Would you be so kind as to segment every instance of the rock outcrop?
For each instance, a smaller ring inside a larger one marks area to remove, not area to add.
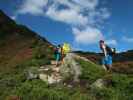
[[[81,70],[80,65],[74,60],[78,57],[76,55],[72,53],[68,53],[64,59],[63,58],[63,63],[62,63],[58,66],[56,66],[52,61],[51,65],[48,65],[42,66],[39,68],[33,68],[33,67],[28,70],[27,73],[27,79],[34,79],[38,78],[42,80],[43,81],[47,82],[48,84],[52,84],[62,82],[66,79],[68,79],[70,77],[72,78],[74,82],[78,82],[80,81],[79,79],[79,75],[81,75]]]

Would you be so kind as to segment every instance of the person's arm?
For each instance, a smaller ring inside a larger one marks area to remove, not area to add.
[[[103,52],[105,57],[107,57],[107,55],[106,46],[104,45],[102,46]]]

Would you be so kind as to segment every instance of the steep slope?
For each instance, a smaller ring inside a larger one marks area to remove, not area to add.
[[[48,57],[51,55],[47,56],[47,55],[51,53],[51,50],[52,46],[46,39],[41,37],[34,32],[29,29],[26,27],[22,25],[18,25],[1,11],[0,12],[0,66],[4,66],[8,65],[13,66],[24,61],[28,59],[30,59],[34,57]],[[39,54],[38,52],[39,50]]]
[[[21,83],[18,82],[14,87],[10,85],[12,84],[10,82],[11,80],[14,84],[15,82],[11,79],[7,81],[9,81],[8,84],[5,90],[1,86],[1,90],[4,90],[4,94],[2,91],[2,93],[0,92],[2,95],[1,99],[5,98],[6,96],[8,99],[15,98],[19,98],[23,100],[31,100],[29,99],[36,100],[93,100],[94,97],[90,95],[90,88],[89,90],[90,85],[98,79],[102,77],[105,73],[105,71],[97,65],[93,63],[90,61],[85,61],[80,57],[72,53],[68,53],[64,59],[64,63],[60,66],[57,66],[60,68],[60,72],[58,72],[58,74],[60,73],[63,78],[64,79],[60,82],[53,84],[48,85],[45,79],[44,82],[38,79],[27,80],[25,81],[21,81]],[[50,73],[54,75],[55,71],[51,71],[47,73],[50,74]],[[52,70],[55,66],[56,65],[50,65]],[[47,82],[49,80],[49,76],[48,78]],[[45,68],[46,68],[46,66],[42,67]],[[8,92],[6,89],[7,89],[8,86]],[[56,77],[57,79],[57,76],[53,76]],[[52,77],[51,74],[50,77]],[[82,70],[82,74],[81,72]],[[44,76],[44,73],[43,74]],[[46,73],[45,74],[46,76]],[[13,89],[10,89],[11,88]],[[6,93],[5,91],[6,90]]]
[[[133,98],[133,94],[132,96],[133,91],[132,86],[133,88],[133,79],[132,74],[107,73],[100,66],[89,60],[83,57],[76,54],[72,54],[70,53],[65,57],[64,62],[61,67],[62,67],[62,74],[68,76],[65,80],[57,84],[50,85],[37,78],[32,80],[28,80],[25,73],[31,68],[39,69],[41,66],[46,67],[52,66],[52,69],[56,67],[48,62],[54,58],[52,57],[53,53],[52,50],[53,46],[43,38],[34,33],[24,26],[18,25],[2,12],[0,10],[0,67],[0,100],[132,100]],[[74,81],[77,84],[70,84]],[[49,71],[48,73],[54,73],[53,71]],[[91,56],[86,55],[89,57]]]
[[[1,11],[0,12],[0,100],[5,100],[5,98],[6,96],[11,94],[11,91],[21,84],[25,81],[26,81],[25,74],[25,70],[30,67],[33,66],[37,67],[43,65],[50,63],[50,60],[53,59],[53,45],[49,43],[46,39],[41,37],[34,32],[29,29],[25,26],[21,25],[19,25],[14,21],[12,20],[6,15]]]

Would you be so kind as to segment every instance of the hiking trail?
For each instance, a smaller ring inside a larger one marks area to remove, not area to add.
[[[81,74],[81,66],[77,63],[75,59],[80,58],[79,56],[73,53],[69,53],[64,57],[63,62],[62,64],[61,61],[59,66],[56,66],[55,64],[56,62],[55,61],[51,61],[51,64],[49,65],[40,66],[39,68],[32,68],[28,70],[27,79],[34,79],[38,78],[46,82],[48,82],[48,84],[51,84],[60,82],[67,78],[71,77],[72,78],[74,82],[79,82],[79,77]]]

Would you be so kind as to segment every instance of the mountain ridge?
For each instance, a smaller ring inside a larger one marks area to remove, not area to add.
[[[46,56],[47,54],[46,46],[48,50],[49,49],[50,52],[52,52],[53,45],[49,42],[43,37],[42,37],[36,33],[30,30],[30,29],[23,25],[19,25],[13,20],[8,17],[4,12],[0,10],[0,28],[1,26],[0,33],[0,62],[2,66],[9,65],[14,65],[17,60],[19,60],[18,63],[21,62],[25,61],[26,59],[30,59],[34,56],[33,52],[34,53],[36,48],[41,49],[39,50],[43,49],[45,51],[39,52]],[[37,50],[36,51],[37,53]]]

